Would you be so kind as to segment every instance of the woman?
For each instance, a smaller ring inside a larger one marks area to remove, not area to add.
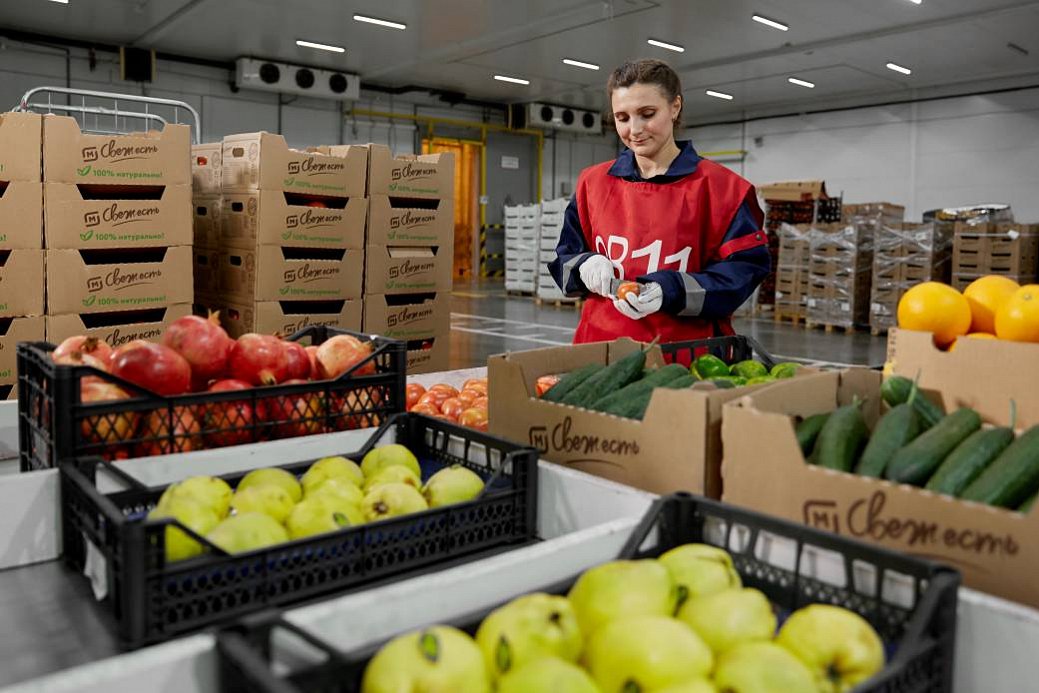
[[[642,60],[623,64],[608,78],[607,93],[617,133],[626,150],[615,160],[586,168],[579,176],[575,193],[566,211],[556,259],[548,265],[555,280],[567,296],[588,295],[573,342],[577,343],[610,340],[623,335],[645,343],[656,337],[666,343],[733,333],[729,317],[750,295],[771,269],[761,210],[752,184],[728,169],[698,156],[691,143],[673,139],[683,107],[679,77],[666,63],[656,60]],[[616,292],[621,280],[639,282],[641,291],[617,299]]]

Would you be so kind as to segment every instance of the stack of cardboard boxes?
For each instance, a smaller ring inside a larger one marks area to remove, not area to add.
[[[954,225],[953,281],[955,288],[962,290],[979,277],[991,274],[1006,276],[1022,285],[1035,283],[1039,269],[1039,224],[1025,224],[1009,222],[990,222],[972,223],[958,220]]]
[[[43,200],[40,165],[41,137],[41,119],[39,115],[22,113],[0,114],[0,398],[16,397],[16,344],[20,341],[39,341],[45,338],[44,303],[44,258],[42,228],[42,208]]]
[[[870,326],[873,332],[879,334],[897,325],[897,306],[902,296],[911,287],[922,282],[933,281],[949,283],[952,255],[952,235],[944,230],[949,228],[930,221],[922,223],[900,222],[886,223],[881,227],[875,240],[875,245],[870,312]]]
[[[74,334],[96,336],[115,346],[137,339],[157,339],[169,322],[192,311],[192,241],[190,149],[190,127],[168,124],[160,131],[127,135],[84,134],[72,117],[49,115],[43,117],[43,196],[47,310],[46,339],[55,344]]]
[[[193,154],[195,177],[196,301],[203,307],[220,311],[223,325],[233,337],[249,332],[289,334],[310,325],[323,324],[357,331],[361,327],[364,260],[364,234],[367,206],[365,191],[367,152],[363,146],[320,147],[304,151],[290,149],[282,136],[262,132],[225,136],[218,157],[212,147],[197,147]],[[219,176],[212,166],[214,157],[219,160]]]
[[[408,342],[408,374],[446,370],[449,362],[450,294],[451,289],[454,239],[454,197],[455,175],[453,155],[447,153],[393,158],[388,146],[368,145],[368,212],[364,298],[364,328],[366,332]]]
[[[781,223],[778,232],[779,245],[775,275],[775,311],[774,316],[776,320],[791,319],[796,323],[806,318],[810,263],[810,237],[813,227],[809,224],[797,224]]]

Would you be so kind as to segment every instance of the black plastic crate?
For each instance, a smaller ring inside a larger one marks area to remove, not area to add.
[[[405,411],[406,349],[404,342],[321,326],[307,327],[288,338],[303,343],[318,344],[335,335],[346,334],[372,344],[372,354],[348,372],[333,380],[253,388],[249,390],[162,396],[90,367],[56,365],[49,356],[56,346],[45,342],[22,343],[17,346],[20,469],[26,471],[56,467],[59,460],[89,455],[118,459],[199,450],[310,434],[376,426],[392,414]],[[86,378],[96,378],[118,386],[130,395],[129,399],[89,403],[81,402],[81,387]]]
[[[688,365],[697,357],[707,354],[714,355],[729,365],[748,359],[755,358],[760,361],[770,370],[776,363],[775,359],[752,337],[740,335],[731,335],[687,341],[665,343],[660,345],[665,361],[669,363],[677,362]]]
[[[348,458],[359,460],[390,431],[419,458],[425,478],[437,469],[460,463],[486,479],[484,492],[472,501],[349,528],[246,553],[228,555],[172,519],[149,520],[145,517],[167,487],[147,487],[98,456],[64,461],[60,464],[64,561],[79,572],[86,566],[89,541],[104,561],[107,595],[103,603],[122,646],[132,648],[152,643],[268,607],[299,602],[319,595],[346,591],[405,576],[409,572],[533,542],[537,527],[537,451],[441,420],[414,414],[398,414],[376,431],[359,451],[343,451]],[[173,524],[211,548],[199,557],[168,563],[165,559],[165,529]],[[98,470],[111,471],[128,489],[102,494],[96,486]],[[281,466],[292,473],[303,474],[312,461]],[[220,476],[233,487],[247,472]]]
[[[859,613],[873,625],[884,640],[889,652],[886,668],[854,691],[858,693],[887,691],[933,693],[952,690],[959,573],[944,566],[726,504],[682,493],[658,499],[633,533],[619,557],[624,558],[655,557],[673,547],[692,542],[705,542],[728,548],[745,585],[763,591],[778,609],[780,618],[809,603],[834,603]],[[307,693],[358,693],[365,665],[384,643],[347,653],[270,611],[218,633],[219,671],[222,692]],[[886,576],[896,576],[913,584],[914,604],[903,607],[882,599],[868,589],[841,587],[804,575],[798,567],[806,554],[819,551],[836,557],[842,565],[847,585],[855,585],[855,575],[871,569],[877,586],[884,585]],[[786,542],[794,558],[789,567],[759,558],[764,542]],[[473,634],[490,609],[460,616],[448,623]],[[282,648],[290,648],[291,669],[274,671],[272,663]],[[568,590],[576,577],[536,590],[560,594]]]

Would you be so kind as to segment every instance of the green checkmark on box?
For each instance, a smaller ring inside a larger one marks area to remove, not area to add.
[[[91,170],[91,165],[87,165],[81,168],[77,168],[77,174],[81,176],[85,176],[89,174]]]
[[[83,305],[86,307],[91,307],[95,302],[96,296],[92,295],[82,300]]]
[[[286,295],[289,293],[290,287],[285,286],[279,289],[280,296],[281,295]]]
[[[88,241],[92,238],[93,234],[93,230],[89,230],[79,234],[81,241]]]
[[[288,240],[292,237],[292,232],[290,231],[286,231],[281,235],[283,240]]]

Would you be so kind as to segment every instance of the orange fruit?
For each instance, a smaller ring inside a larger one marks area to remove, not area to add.
[[[988,275],[975,280],[964,290],[963,294],[970,306],[972,315],[971,332],[994,333],[995,329],[995,316],[998,309],[1021,287],[1018,283],[1008,277],[997,275]]]
[[[1030,284],[1021,287],[997,311],[995,321],[995,327],[997,338],[1025,342],[1039,342],[1039,284]]]
[[[970,328],[972,317],[971,310],[966,298],[955,289],[939,282],[924,282],[909,289],[899,301],[897,313],[899,327],[911,330],[931,332],[938,346],[948,346],[958,337],[967,334]]]
[[[978,332],[967,333],[963,338],[982,339],[992,340],[997,339],[996,335],[990,333]],[[959,341],[959,338],[948,348],[949,352],[954,350]]]

